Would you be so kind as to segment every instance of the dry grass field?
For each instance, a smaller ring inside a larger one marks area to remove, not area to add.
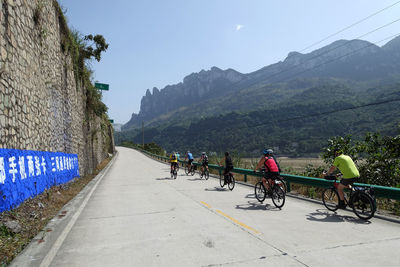
[[[328,168],[321,158],[294,158],[282,157],[278,157],[277,159],[281,167],[283,173],[300,173],[304,172],[305,168],[310,165],[311,165],[315,168],[321,166],[327,167]],[[258,162],[259,158],[245,158],[241,159],[241,164],[240,164],[242,168],[247,168],[252,169],[254,165]]]

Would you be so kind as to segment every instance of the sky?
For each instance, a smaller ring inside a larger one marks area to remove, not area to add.
[[[110,91],[103,91],[103,101],[109,108],[108,115],[116,123],[126,123],[134,112],[139,113],[141,99],[145,94],[146,90],[155,87],[161,89],[166,86],[182,82],[184,77],[192,73],[210,69],[214,66],[224,69],[232,68],[242,73],[249,73],[271,64],[284,60],[289,52],[294,51],[310,52],[340,39],[353,39],[400,18],[400,1],[392,0],[273,0],[120,0],[58,0],[65,12],[69,26],[84,35],[91,34],[102,34],[109,45],[109,49],[103,54],[100,62],[92,61],[90,66],[94,71],[94,81],[110,84]],[[400,33],[400,21],[361,38],[374,43],[393,35]],[[330,35],[393,4],[395,5],[355,26],[312,47],[304,49]]]

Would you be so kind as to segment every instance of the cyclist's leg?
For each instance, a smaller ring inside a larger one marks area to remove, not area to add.
[[[344,189],[347,188],[355,182],[356,178],[350,178],[344,179],[342,178],[337,188],[338,189],[339,199],[339,208],[345,208],[344,197]]]
[[[223,174],[224,178],[224,182],[227,183],[227,176],[229,172],[229,168],[225,167]]]

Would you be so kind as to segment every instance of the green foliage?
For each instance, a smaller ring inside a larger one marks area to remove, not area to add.
[[[10,231],[9,230],[4,224],[1,224],[0,227],[0,236],[5,237],[9,237],[14,236],[14,233]]]
[[[101,116],[107,112],[107,107],[101,100],[101,94],[94,87],[91,81],[92,72],[86,64],[86,63],[94,58],[95,60],[100,61],[101,57],[101,53],[106,51],[109,46],[102,35],[89,35],[83,36],[77,31],[70,31],[63,11],[56,0],[54,0],[53,5],[57,13],[59,19],[61,42],[61,50],[71,55],[73,68],[77,88],[83,87],[86,91],[87,110],[94,112],[97,116]]]
[[[94,36],[90,34],[91,35],[86,35],[84,38],[85,41],[92,41],[92,43],[86,43],[85,46],[81,52],[83,53],[83,57],[86,59],[90,59],[93,57],[99,62],[101,59],[101,53],[106,51],[107,50],[109,45],[106,43],[105,38],[101,35],[96,35]],[[94,44],[95,48],[92,48]]]
[[[144,144],[144,148],[142,144],[136,144],[132,142],[127,141],[121,143],[120,146],[137,149],[144,149],[144,150],[154,154],[162,156],[166,156],[166,152],[165,151],[162,147],[155,143],[148,143]]]
[[[360,172],[360,182],[365,183],[396,187],[400,184],[400,135],[394,136],[383,136],[379,133],[367,133],[362,141],[352,141],[349,135],[344,138],[336,137],[329,140],[327,145],[324,149],[323,157],[326,162],[332,162],[334,156],[329,152],[336,148],[342,149],[344,153],[356,159],[355,162]],[[362,158],[358,159],[359,155]]]
[[[310,164],[306,166],[304,172],[302,174],[303,176],[312,177],[320,177],[324,170],[327,170],[322,166],[314,167],[314,166]]]
[[[266,147],[272,147],[281,156],[316,156],[321,150],[330,136],[343,136],[349,135],[356,140],[361,140],[365,132],[370,132],[380,128],[384,135],[395,135],[396,124],[400,122],[400,106],[396,102],[357,109],[330,113],[332,111],[349,108],[363,104],[394,98],[400,96],[399,84],[376,89],[366,90],[354,93],[350,88],[326,85],[305,90],[287,99],[285,97],[279,104],[275,102],[266,109],[243,113],[234,112],[217,115],[220,111],[220,106],[227,107],[227,105],[236,107],[233,97],[222,103],[206,102],[213,104],[208,107],[202,105],[192,106],[181,113],[174,113],[172,117],[163,123],[145,127],[145,142],[156,142],[168,150],[214,151],[221,153],[225,151],[238,151],[247,157],[258,156],[260,150]],[[115,134],[116,143],[126,141],[141,142],[142,134],[140,129],[134,129],[129,131],[119,132]],[[186,116],[189,113],[205,114],[203,118],[192,119]],[[248,105],[258,107],[265,99],[260,97],[260,103],[248,102]],[[309,114],[327,113],[324,115],[316,116],[309,116]],[[237,96],[236,102],[246,96]],[[343,143],[347,142],[344,136]],[[351,152],[350,146],[347,152]]]
[[[339,150],[344,154],[350,156],[353,160],[353,161],[357,162],[358,156],[357,154],[360,148],[358,143],[353,144],[352,142],[351,135],[347,135],[343,137],[339,136],[333,137],[332,139],[328,139],[328,143],[326,147],[323,148],[322,156],[325,162],[329,164],[332,164],[335,157],[335,150]]]
[[[101,94],[91,83],[87,85],[86,96],[88,97],[86,98],[87,104],[88,109],[92,110],[96,115],[100,117],[107,112],[108,108],[107,107],[101,100]]]

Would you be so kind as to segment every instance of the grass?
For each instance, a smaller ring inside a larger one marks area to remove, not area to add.
[[[0,214],[0,266],[6,266],[15,258],[18,253],[22,251],[27,244],[29,244],[34,237],[42,231],[44,235],[48,230],[44,228],[49,221],[56,215],[63,206],[73,198],[109,163],[110,157],[99,164],[93,174],[88,175],[80,178],[77,178],[66,184],[59,186],[55,186],[46,191],[34,198],[27,200],[18,207],[12,210],[4,212]],[[21,227],[20,233],[12,233],[3,223],[10,220],[17,221]]]

